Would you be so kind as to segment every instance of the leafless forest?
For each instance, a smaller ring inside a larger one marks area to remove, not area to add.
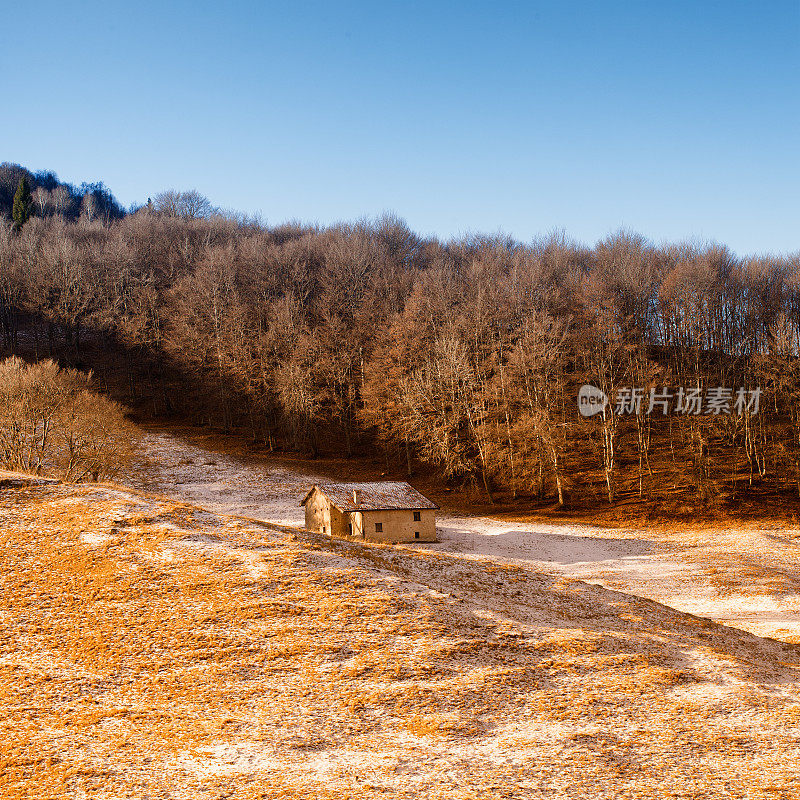
[[[388,464],[434,469],[453,484],[472,483],[493,500],[528,498],[550,505],[644,501],[663,512],[794,501],[800,493],[800,370],[800,256],[738,258],[723,246],[700,244],[655,245],[632,232],[618,232],[588,249],[557,233],[525,245],[502,236],[469,236],[446,242],[420,237],[394,216],[326,227],[301,224],[269,225],[216,211],[197,193],[164,193],[145,206],[124,214],[111,196],[90,187],[67,203],[57,181],[50,189],[35,187],[33,215],[18,232],[7,221],[0,226],[0,307],[4,351],[31,359],[55,358],[64,366],[93,369],[101,384],[143,414],[174,415],[226,431],[245,433],[262,446],[321,454],[384,453]],[[647,401],[630,416],[610,412],[585,420],[576,411],[577,388],[591,382],[613,397],[624,387],[762,388],[760,411],[713,415],[647,413]]]

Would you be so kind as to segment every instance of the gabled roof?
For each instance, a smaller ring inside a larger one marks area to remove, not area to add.
[[[305,505],[314,489],[319,489],[338,510],[344,512],[405,509],[410,510],[418,510],[439,509],[438,505],[428,499],[406,482],[402,481],[381,481],[382,482],[336,483],[321,483],[314,486],[301,502],[301,506]],[[358,493],[358,504],[354,499],[354,491]]]

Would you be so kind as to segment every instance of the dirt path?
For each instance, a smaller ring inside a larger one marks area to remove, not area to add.
[[[444,514],[438,520],[439,543],[422,547],[467,558],[525,565],[540,573],[574,578],[649,599],[762,636],[800,642],[800,531],[789,529],[621,529],[541,523],[512,523],[486,517],[462,517]],[[302,496],[320,476],[279,465],[207,450],[170,432],[145,432],[143,443],[155,466],[141,487],[204,506],[219,513],[244,516],[290,525],[303,524]]]

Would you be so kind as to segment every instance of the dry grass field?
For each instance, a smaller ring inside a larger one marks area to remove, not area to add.
[[[800,652],[796,646],[725,627],[643,599],[566,578],[442,552],[351,544],[205,511],[198,507],[115,486],[17,485],[9,480],[0,490],[0,556],[2,560],[2,654],[0,658],[0,792],[4,798],[782,798],[800,797]]]

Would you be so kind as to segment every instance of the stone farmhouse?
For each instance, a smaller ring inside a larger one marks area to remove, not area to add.
[[[435,512],[439,507],[406,482],[385,481],[366,483],[326,483],[313,486],[300,504],[305,507],[305,527],[309,530],[334,536],[389,542],[436,542]]]

